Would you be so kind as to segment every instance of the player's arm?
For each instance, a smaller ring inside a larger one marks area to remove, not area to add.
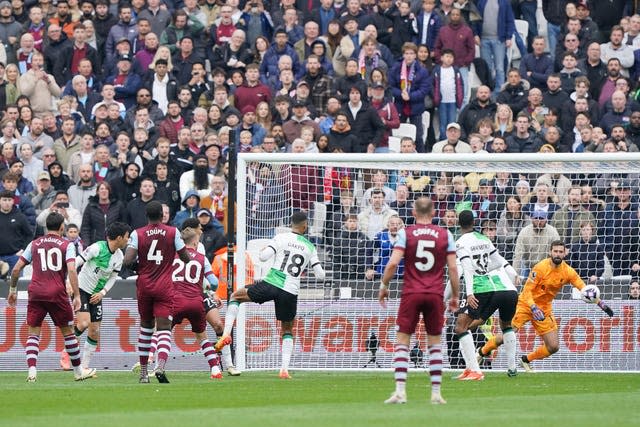
[[[138,253],[138,237],[137,232],[135,229],[130,235],[129,241],[126,249],[123,261],[123,265],[127,267],[132,269],[135,265],[137,259]]]
[[[17,286],[18,280],[22,271],[26,265],[30,263],[31,259],[31,242],[27,247],[20,256],[11,273],[10,281],[9,286],[9,291],[7,299],[9,306],[15,307],[17,300]]]
[[[75,260],[76,270],[79,270],[83,265],[85,263],[92,259],[97,255],[98,251],[98,246],[94,243],[87,248],[81,253],[77,255]]]
[[[259,253],[259,259],[262,263],[267,261],[274,256],[275,256],[276,252],[277,252],[275,242],[271,241],[268,246],[264,247]]]
[[[544,320],[545,316],[543,311],[537,306],[533,297],[533,291],[542,279],[541,280],[541,275],[537,264],[532,270],[524,285],[521,295],[522,300],[530,307],[532,313],[535,320],[540,321]]]
[[[448,237],[448,251],[446,261],[447,261],[448,273],[450,278],[452,294],[448,301],[450,311],[453,312],[458,308],[458,297],[460,289],[459,273],[457,267],[456,246],[453,234],[449,231],[447,231]]]
[[[514,285],[518,286],[520,282],[520,277],[516,271],[500,253],[495,249],[490,255],[490,262],[492,265],[501,266],[506,272],[508,276]]]
[[[79,288],[77,271],[75,264],[76,255],[75,246],[69,243],[67,246],[66,258],[67,270],[67,275],[69,283],[72,289],[73,295],[73,305],[74,311],[78,311],[81,305]]]
[[[211,263],[205,257],[204,262],[204,271],[205,279],[208,283],[207,288],[212,291],[216,291],[218,287],[219,282],[218,277],[214,274]]]
[[[315,277],[319,280],[324,280],[326,275],[326,274],[320,262],[318,257],[317,252],[314,247],[314,250],[310,260],[310,265],[313,270],[314,274]]]
[[[469,256],[466,255],[459,259],[462,269],[462,275],[464,279],[465,287],[465,293],[467,297],[467,301],[470,306],[475,310],[478,306],[478,299],[474,296],[473,283],[474,271],[473,264]],[[449,276],[451,277],[452,272],[453,271],[449,270]],[[452,289],[451,296],[455,295],[454,294]],[[448,255],[447,257],[447,265],[448,263]],[[460,277],[457,274],[456,277]],[[457,264],[456,269],[457,271]]]

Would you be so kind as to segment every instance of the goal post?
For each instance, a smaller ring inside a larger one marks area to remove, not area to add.
[[[630,299],[629,286],[640,268],[640,213],[638,203],[640,179],[640,153],[518,154],[338,154],[242,153],[237,158],[237,286],[245,286],[245,253],[250,254],[255,268],[254,277],[259,280],[269,268],[256,258],[260,248],[275,234],[287,230],[290,213],[301,208],[309,212],[308,238],[315,244],[328,277],[320,283],[309,269],[301,278],[291,369],[355,369],[391,366],[401,274],[392,282],[390,302],[385,310],[376,301],[380,270],[392,246],[396,215],[363,214],[374,201],[374,183],[384,179],[383,193],[385,209],[408,188],[410,198],[423,195],[433,198],[439,224],[456,233],[455,216],[460,210],[473,209],[478,230],[488,235],[521,275],[526,275],[536,258],[547,254],[551,227],[574,252],[567,258],[587,282],[594,273],[603,298],[616,313],[609,319],[597,306],[583,303],[567,284],[554,302],[554,311],[559,325],[560,351],[536,365],[547,371],[640,371],[640,300]],[[277,369],[280,364],[280,336],[272,304],[241,304],[236,326],[236,365],[241,369]],[[447,312],[443,337],[443,352],[447,367],[458,368],[462,360],[451,332],[454,316]],[[541,343],[529,323],[518,334],[518,354],[526,353]],[[426,337],[420,325],[410,344],[415,356],[412,366],[426,360]],[[545,211],[547,235],[537,241],[520,232],[540,217]],[[477,344],[499,330],[497,316],[492,325],[485,325],[473,335]],[[499,352],[486,368],[507,369],[503,352]],[[399,202],[396,211],[400,220],[407,220],[411,209]],[[566,206],[575,207],[575,188],[580,188],[580,211],[574,212]],[[521,216],[512,207],[513,199],[519,200]],[[347,223],[351,214],[358,227]],[[353,200],[351,211],[344,205]],[[446,191],[445,200],[436,194]],[[590,236],[585,228],[592,227]]]

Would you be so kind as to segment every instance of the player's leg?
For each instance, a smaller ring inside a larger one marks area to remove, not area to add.
[[[535,360],[539,360],[550,356],[559,350],[559,337],[557,329],[553,329],[541,335],[543,342],[543,344],[535,349],[527,355],[523,355],[521,359],[521,363],[524,369],[528,372],[532,372],[531,363]]]
[[[27,316],[28,334],[25,346],[25,353],[28,372],[27,382],[35,382],[37,378],[37,362],[39,354],[39,346],[41,330],[41,325],[47,313],[46,309],[40,301],[28,301],[27,306]]]
[[[291,358],[293,354],[294,347],[293,330],[293,325],[297,312],[297,296],[270,285],[267,285],[271,288],[267,289],[271,292],[270,299],[274,299],[276,319],[281,322],[282,340],[282,362],[279,377],[285,379],[290,379],[288,371]]]
[[[524,303],[517,303],[516,310],[511,322],[514,334],[526,323],[533,320],[530,308]],[[482,361],[482,358],[487,357],[504,342],[503,336],[497,334],[487,341],[483,347],[478,350],[478,359]]]
[[[100,338],[100,333],[101,321],[97,321],[95,322],[91,322],[88,329],[87,337],[84,344],[81,360],[81,365],[84,369],[88,369],[92,358],[96,351]]]
[[[420,313],[415,295],[401,297],[400,305],[396,319],[396,339],[394,347],[393,363],[395,386],[395,390],[385,403],[390,404],[402,404],[407,402],[406,385],[409,363],[409,354],[410,338],[419,320]]]
[[[508,368],[507,375],[513,377],[517,375],[516,362],[516,349],[517,345],[515,329],[512,325],[512,321],[515,315],[517,304],[517,291],[504,291],[496,294],[496,298],[498,299],[498,306],[500,318],[500,325],[502,333],[502,340],[504,344],[507,360],[507,366]]]
[[[149,383],[148,374],[148,369],[149,351],[153,334],[154,333],[155,319],[153,313],[153,303],[152,299],[143,294],[138,291],[137,298],[138,309],[140,317],[140,324],[138,340],[138,352],[140,368],[140,383]]]
[[[194,300],[191,305],[189,312],[185,314],[189,320],[191,327],[202,350],[204,356],[209,366],[211,379],[221,379],[222,375],[220,368],[219,357],[212,344],[209,340],[206,331],[206,326],[207,322],[206,318],[207,314],[200,300]]]
[[[444,317],[445,309],[444,302],[439,295],[431,294],[424,294],[420,307],[424,320],[427,337],[429,356],[429,369],[431,384],[431,404],[445,404],[446,402],[442,397],[441,393],[442,371],[443,365],[442,358],[441,339],[444,322]]]
[[[84,330],[88,330],[87,337],[84,346],[81,359],[81,365],[84,369],[88,369],[91,359],[97,348],[100,337],[100,329],[103,311],[102,301],[101,300],[98,304],[88,304],[88,312],[82,312],[82,321],[78,320],[74,329],[76,335],[77,337],[80,330],[80,336]],[[82,306],[84,309],[84,301]],[[79,314],[77,318],[81,318]],[[85,322],[89,320],[88,324]]]
[[[25,351],[28,373],[27,382],[35,382],[37,378],[37,362],[39,354],[39,346],[41,327],[39,326],[28,326],[28,334],[25,346]]]
[[[478,380],[483,378],[475,353],[475,347],[473,337],[469,330],[469,328],[473,320],[469,314],[462,312],[457,317],[454,331],[459,342],[460,350],[465,361],[466,370],[455,379],[464,380]]]
[[[219,309],[214,306],[210,306],[206,301],[210,299],[206,297],[204,305],[206,314],[206,321],[212,328],[216,334],[217,338],[216,342],[223,336],[224,328],[224,324],[220,315]],[[233,364],[230,345],[225,345],[221,350],[223,364],[229,375],[235,376],[240,375],[240,371],[237,370]]]
[[[160,383],[169,383],[165,373],[165,368],[171,349],[171,335],[172,321],[168,318],[169,314],[161,317],[159,316],[156,317],[156,328],[158,340],[156,360],[157,366],[155,372],[156,377]]]
[[[289,379],[291,378],[288,372],[290,362],[293,352],[294,347],[293,330],[293,321],[281,321],[282,340],[281,355],[282,359],[280,372],[279,374],[280,378],[285,379]]]
[[[240,304],[246,302],[256,302],[261,304],[266,301],[270,300],[272,286],[263,282],[258,282],[248,288],[242,288],[237,290],[231,295],[225,316],[223,335],[216,343],[215,346],[216,351],[221,351],[223,348],[231,343],[231,334],[238,312]]]

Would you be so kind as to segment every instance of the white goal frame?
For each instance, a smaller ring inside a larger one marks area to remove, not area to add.
[[[425,165],[437,163],[439,170],[447,172],[457,172],[465,170],[497,170],[511,172],[541,172],[551,170],[531,166],[532,161],[535,164],[553,164],[553,172],[576,173],[588,169],[588,173],[607,173],[617,170],[624,170],[629,173],[640,173],[640,153],[538,153],[516,154],[505,153],[461,154],[400,154],[396,153],[374,154],[329,154],[307,153],[302,154],[282,153],[243,153],[238,155],[237,164],[237,233],[236,237],[237,251],[236,283],[238,288],[243,287],[245,282],[245,266],[246,236],[247,177],[246,172],[248,163],[261,162],[273,164],[303,164],[320,166],[325,165],[342,165],[366,169],[392,169],[388,167],[393,164],[393,169],[422,170]],[[242,370],[246,369],[246,304],[241,304],[237,318],[235,339],[236,347],[236,366]],[[640,366],[640,352],[636,352],[636,366]],[[635,165],[636,169],[630,169],[630,165]]]

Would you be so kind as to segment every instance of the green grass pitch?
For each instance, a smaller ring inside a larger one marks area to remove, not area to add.
[[[308,372],[292,371],[292,380],[280,380],[275,372],[246,372],[239,377],[213,381],[204,373],[167,372],[172,384],[160,385],[153,377],[150,385],[139,385],[135,374],[123,372],[99,372],[98,378],[75,383],[71,372],[40,372],[36,384],[26,384],[26,373],[0,373],[0,394],[2,398],[0,421],[1,426],[92,427],[165,426],[180,427],[203,426],[307,427],[360,426],[534,426],[639,426],[640,374],[521,373],[517,378],[509,378],[503,373],[488,373],[484,382],[462,382],[453,380],[454,372],[444,372],[442,395],[449,401],[447,405],[433,406],[428,403],[428,378],[426,373],[414,370],[410,372],[407,389],[409,402],[405,405],[383,405],[394,386],[392,372]]]

